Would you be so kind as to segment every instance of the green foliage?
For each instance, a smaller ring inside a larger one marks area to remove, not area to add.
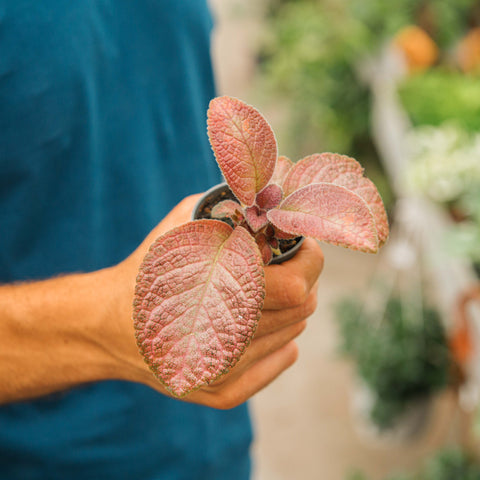
[[[274,100],[279,98],[288,105],[291,118],[290,132],[295,151],[292,156],[297,158],[310,149],[313,141],[317,147],[321,141],[323,150],[338,151],[352,154],[364,164],[375,155],[369,131],[369,92],[359,79],[357,73],[358,62],[374,54],[403,27],[410,24],[418,24],[427,30],[441,48],[449,48],[466,30],[477,0],[398,0],[394,2],[382,0],[271,0],[267,24],[267,35],[260,54],[260,64],[262,75]]]
[[[430,308],[423,308],[420,317],[414,308],[396,298],[389,298],[384,315],[380,322],[375,323],[370,314],[362,311],[360,302],[350,299],[343,300],[337,305],[336,312],[342,342],[341,351],[355,361],[357,372],[359,376],[375,395],[375,401],[371,413],[371,420],[381,428],[390,428],[410,402],[424,397],[446,386],[450,362],[446,336],[438,314]]]
[[[480,185],[465,193],[459,201],[458,205],[461,210],[466,216],[465,220],[453,225],[446,238],[448,250],[453,255],[472,261],[477,268],[480,266]]]
[[[447,119],[450,124],[454,124],[467,132],[480,132],[480,90],[478,86],[479,80],[477,76],[463,75],[440,68],[436,68],[421,74],[414,75],[406,79],[400,87],[400,95],[403,103],[412,121],[415,126],[422,125],[441,126]]]
[[[425,466],[417,473],[407,473],[390,475],[384,480],[480,480],[480,465],[471,457],[463,451],[457,448],[448,448],[438,452],[426,462]],[[368,480],[366,476],[357,472],[348,478],[350,480]]]
[[[441,452],[427,463],[424,475],[417,480],[480,480],[480,466],[463,451],[456,449],[452,449]]]

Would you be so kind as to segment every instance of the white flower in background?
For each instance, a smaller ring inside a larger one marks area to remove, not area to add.
[[[455,126],[447,125],[440,127],[423,127],[412,130],[408,138],[409,161],[406,176],[407,187],[413,192],[423,194],[438,202],[448,202],[456,199],[474,186],[480,184],[480,134],[470,135]]]

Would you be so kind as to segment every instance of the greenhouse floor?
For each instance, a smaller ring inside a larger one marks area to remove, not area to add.
[[[411,469],[421,465],[426,456],[440,447],[455,441],[459,436],[459,427],[453,393],[447,392],[437,397],[434,401],[430,419],[424,431],[418,437],[405,441],[367,436],[357,428],[358,422],[354,421],[351,408],[354,379],[352,366],[335,352],[338,344],[336,327],[333,321],[332,302],[347,294],[364,294],[379,257],[350,251],[337,247],[323,246],[325,257],[325,266],[319,285],[319,304],[315,314],[310,318],[308,327],[298,340],[301,355],[295,365],[252,400],[252,411],[256,427],[256,440],[254,448],[255,475],[253,480],[346,480],[351,472],[356,470],[364,472],[369,480],[380,480],[392,472]]]

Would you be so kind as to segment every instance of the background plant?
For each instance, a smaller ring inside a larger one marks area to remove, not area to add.
[[[364,384],[373,392],[375,399],[370,415],[373,422],[382,429],[392,427],[398,417],[412,401],[420,399],[447,386],[450,361],[446,335],[439,316],[432,308],[425,307],[419,312],[406,302],[392,296],[388,301],[384,313],[365,311],[361,302],[356,299],[344,299],[336,305],[336,318],[339,328],[341,340],[340,351],[354,361],[357,374]]]
[[[408,187],[412,193],[422,195],[449,209],[454,219],[442,241],[446,252],[454,256],[469,260],[478,267],[480,262],[480,133],[473,133],[458,127],[456,123],[450,123],[435,127],[422,126],[412,130],[408,138],[410,156],[406,173],[406,179]]]
[[[358,75],[358,65],[366,58],[376,54],[406,25],[417,24],[427,32],[445,55],[472,24],[478,24],[479,15],[475,0],[401,0],[394,2],[378,0],[269,0],[266,35],[260,51],[259,60],[260,78],[272,103],[281,104],[287,111],[289,120],[285,130],[289,138],[283,150],[295,158],[311,150],[312,143],[328,151],[341,151],[354,156],[367,168],[368,175],[375,181],[385,199],[390,203],[388,183],[383,179],[382,170],[370,132],[370,92]],[[416,90],[416,84],[405,86],[405,97],[409,104],[415,106],[416,101],[422,102],[422,89]],[[445,101],[450,102],[438,89],[426,96],[440,95],[443,101],[423,105],[431,105],[434,110]]]
[[[438,67],[404,79],[399,86],[399,94],[412,122],[415,127],[427,125],[437,127],[443,127],[446,122],[467,133],[473,133],[480,132],[480,91],[478,87],[479,79],[477,75],[464,75],[454,70],[439,66]]]

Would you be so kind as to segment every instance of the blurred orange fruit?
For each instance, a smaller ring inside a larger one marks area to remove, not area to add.
[[[471,72],[476,70],[480,70],[480,28],[478,27],[471,30],[461,41],[457,49],[457,57],[460,68],[465,72]]]
[[[393,45],[399,49],[403,54],[410,72],[414,72],[423,71],[434,64],[438,57],[438,49],[435,43],[429,35],[421,28],[415,25],[411,25],[403,28],[397,33],[393,39]]]

